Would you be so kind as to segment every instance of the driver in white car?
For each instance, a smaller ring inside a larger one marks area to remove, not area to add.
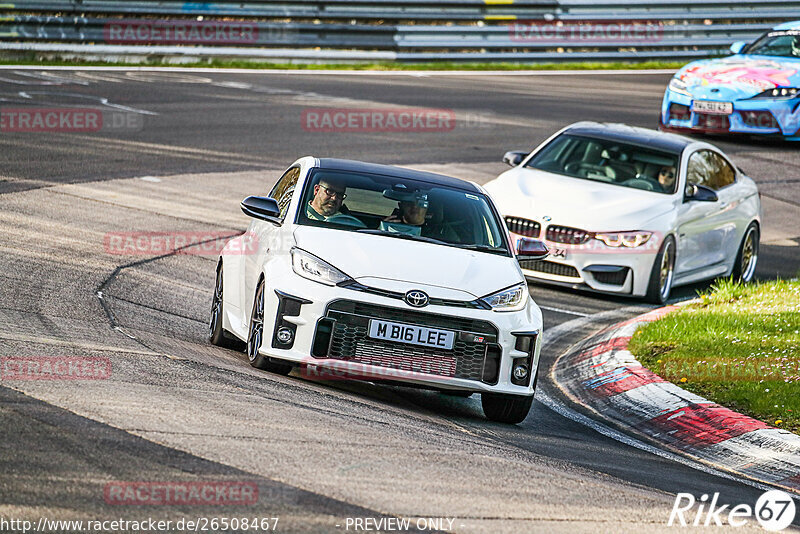
[[[676,176],[676,170],[674,166],[663,166],[660,170],[658,176],[658,182],[664,192],[670,193],[674,192]]]
[[[324,221],[333,216],[339,214],[342,207],[343,202],[346,196],[346,186],[322,178],[319,183],[314,186],[314,195],[312,199],[306,206],[306,216],[310,219],[320,221]]]

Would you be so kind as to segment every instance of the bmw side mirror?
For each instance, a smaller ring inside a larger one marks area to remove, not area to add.
[[[281,224],[280,213],[280,209],[278,203],[275,199],[269,197],[249,196],[241,202],[241,209],[247,215],[254,218],[270,222],[276,224]]]
[[[503,162],[513,167],[518,166],[524,159],[528,154],[528,152],[522,151],[509,151],[504,154],[503,158]]]
[[[517,257],[520,258],[535,260],[541,260],[545,258],[549,255],[549,250],[544,242],[538,239],[526,238],[524,237],[519,239],[517,246]]]
[[[717,194],[711,189],[705,186],[697,184],[689,183],[686,185],[684,199],[691,201],[712,202],[716,202],[718,198]]]
[[[740,54],[747,45],[747,42],[743,41],[738,41],[733,43],[730,47],[730,51],[734,54]]]

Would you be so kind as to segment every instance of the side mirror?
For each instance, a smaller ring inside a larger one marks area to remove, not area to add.
[[[745,41],[738,41],[733,43],[730,47],[730,51],[734,54],[738,54],[742,52],[742,50],[746,47],[748,43]]]
[[[549,255],[549,250],[544,242],[537,239],[527,238],[523,237],[518,240],[517,247],[517,257],[520,258],[535,260],[541,260],[545,258]]]
[[[267,197],[249,196],[241,202],[241,209],[247,215],[254,218],[267,221],[276,224],[281,224],[279,205],[275,199]]]
[[[515,167],[519,165],[529,153],[524,151],[509,151],[504,154],[503,158],[503,162],[513,167]]]
[[[685,188],[684,199],[691,201],[712,202],[716,202],[718,198],[717,194],[711,189],[705,186],[696,184],[688,183]]]

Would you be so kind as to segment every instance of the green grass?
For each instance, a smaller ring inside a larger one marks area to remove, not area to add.
[[[112,62],[53,60],[41,60],[32,55],[21,59],[0,58],[0,65],[73,66],[115,66],[126,67],[149,66],[163,66],[191,68],[225,68],[303,70],[363,70],[396,71],[465,70],[483,71],[488,70],[511,71],[586,70],[644,69],[679,69],[687,62],[669,62],[655,61],[636,63],[626,63],[622,62],[604,63],[581,62],[577,63],[547,63],[537,64],[515,63],[455,63],[451,62],[411,63],[380,62],[364,63],[326,63],[322,64],[300,63],[279,63],[239,60],[212,60],[192,63],[172,64],[159,60],[135,62]]]
[[[776,426],[800,433],[800,281],[781,280],[743,285],[724,279],[717,283],[695,303],[687,305],[659,320],[641,327],[632,338],[629,348],[641,363],[663,377],[691,391],[718,403]]]

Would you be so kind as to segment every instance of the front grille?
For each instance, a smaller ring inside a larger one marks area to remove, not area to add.
[[[600,283],[612,285],[621,286],[625,283],[628,273],[628,267],[615,272],[592,272],[592,274],[596,280]]]
[[[730,126],[729,116],[725,115],[701,114],[697,114],[697,126],[703,128],[714,130],[729,130]]]
[[[539,237],[541,226],[538,222],[518,217],[506,216],[505,221],[508,227],[509,231],[522,236],[535,238]]]
[[[575,267],[554,262],[537,260],[523,260],[518,261],[522,269],[545,273],[555,275],[574,278],[580,278],[579,273]]]
[[[690,118],[691,114],[690,108],[687,106],[675,103],[671,103],[669,110],[669,115],[668,120],[687,120]]]
[[[750,127],[775,129],[780,127],[772,112],[764,110],[766,111],[742,111],[741,114],[742,120],[746,126]]]
[[[558,243],[571,244],[584,244],[590,237],[589,233],[583,230],[579,229],[562,226],[551,225],[547,228],[546,235],[547,240]]]
[[[496,377],[484,377],[484,362],[487,350],[497,339],[498,331],[492,324],[485,321],[391,308],[352,301],[338,300],[329,305],[326,316],[334,321],[327,357],[417,373],[475,380],[492,379],[496,381]],[[453,350],[438,349],[368,338],[368,327],[370,318],[457,331]],[[484,338],[484,343],[471,342],[473,336],[463,335],[464,331],[477,334]]]

